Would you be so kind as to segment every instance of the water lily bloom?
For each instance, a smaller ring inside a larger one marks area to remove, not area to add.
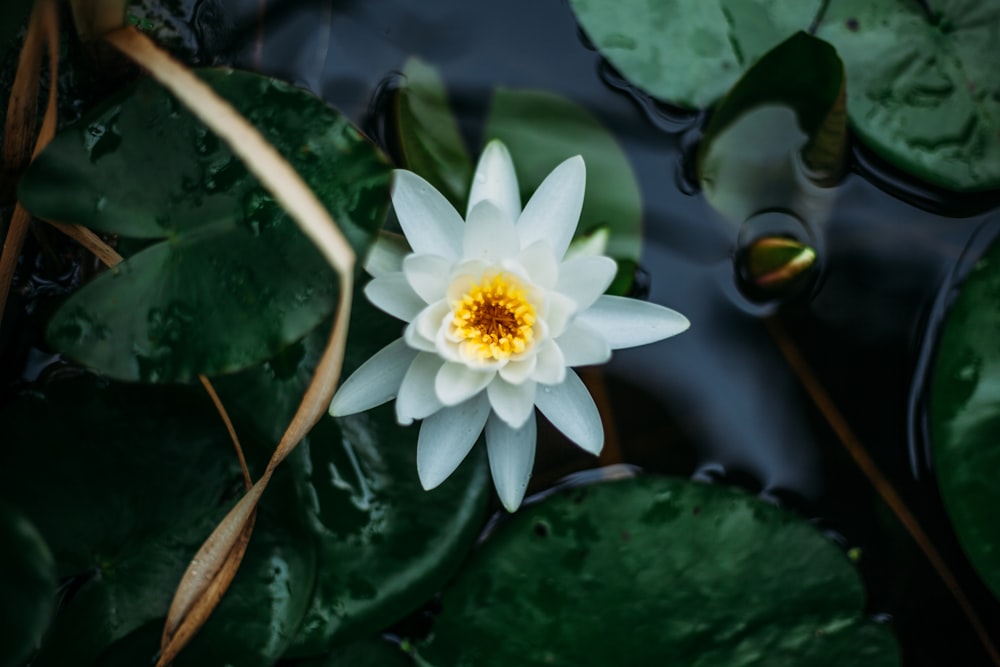
[[[548,175],[522,210],[515,170],[505,145],[493,140],[484,150],[474,174],[465,221],[438,190],[414,173],[397,169],[391,202],[412,253],[395,253],[381,245],[366,264],[374,278],[364,290],[372,304],[406,323],[403,336],[379,351],[342,384],[329,407],[335,417],[359,412],[396,398],[395,413],[401,425],[422,419],[417,446],[417,473],[425,490],[438,486],[458,467],[483,431],[496,490],[504,506],[512,512],[520,505],[533,467],[536,443],[535,408],[576,445],[596,455],[603,448],[604,434],[598,411],[586,387],[571,367],[605,363],[613,350],[649,343],[683,332],[690,324],[682,314],[656,304],[603,294],[616,274],[616,263],[606,256],[565,256],[578,224],[585,188],[585,163],[580,156],[565,160]]]

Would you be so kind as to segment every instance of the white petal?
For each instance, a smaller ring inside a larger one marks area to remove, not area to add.
[[[554,341],[562,350],[565,365],[571,367],[585,365],[601,364],[607,362],[611,356],[611,349],[605,337],[583,324],[578,320],[571,323],[562,335]]]
[[[614,278],[617,270],[617,266],[614,260],[607,257],[599,256],[597,257],[582,257],[566,261],[559,265],[559,275],[556,289],[561,293],[571,298],[576,302],[578,310],[584,310],[590,307],[598,297],[604,293]]]
[[[660,305],[628,298],[604,295],[599,298],[591,308],[577,315],[577,322],[583,324],[604,336],[612,350],[647,344],[681,333],[690,326],[690,322],[682,314]]]
[[[410,345],[424,351],[433,352],[436,348],[436,342],[443,322],[450,312],[448,305],[442,301],[426,307],[415,317],[403,334]]]
[[[463,260],[479,260],[487,262],[495,262],[514,256],[520,250],[520,246],[513,220],[489,200],[483,200],[471,209],[465,226],[463,246]]]
[[[520,428],[533,413],[536,390],[536,383],[531,381],[518,384],[511,384],[498,379],[488,385],[487,394],[494,412],[512,428]]]
[[[433,304],[443,299],[448,286],[449,278],[453,262],[445,258],[436,255],[420,254],[411,254],[404,259],[402,267],[409,284],[414,292],[428,304]]]
[[[564,356],[559,346],[550,341],[539,348],[537,355],[537,365],[531,377],[534,381],[547,385],[558,385],[565,380],[567,371]]]
[[[420,429],[417,446],[417,468],[420,481],[425,491],[434,488],[443,482],[459,465],[474,445],[485,424],[490,411],[488,398],[483,394],[454,407],[443,409],[424,420]]]
[[[510,361],[499,369],[500,376],[507,382],[513,384],[521,384],[530,378],[533,373],[537,363],[537,354],[530,354],[522,359]]]
[[[372,304],[392,316],[407,322],[415,318],[426,306],[424,302],[410,286],[404,274],[399,272],[393,272],[374,278],[364,287],[364,293]]]
[[[492,476],[499,498],[506,509],[513,513],[520,505],[528,485],[534,461],[537,436],[536,421],[533,417],[529,419],[518,429],[513,429],[495,415],[491,415],[486,424],[486,439]]]
[[[340,386],[332,400],[329,410],[330,414],[336,417],[364,411],[389,401],[396,395],[407,369],[417,354],[417,350],[410,348],[401,337],[390,343],[367,360]]]
[[[583,159],[578,155],[559,164],[545,179],[527,203],[517,223],[522,248],[540,240],[548,242],[559,259],[564,256],[578,224],[583,201],[586,182],[586,172]]]
[[[421,352],[413,360],[401,382],[398,393],[395,406],[397,420],[400,424],[407,425],[411,424],[413,420],[426,418],[441,409],[443,405],[437,398],[433,388],[436,374],[444,362],[436,354]]]
[[[563,259],[565,261],[579,257],[605,255],[607,250],[608,243],[610,236],[610,230],[608,225],[604,225],[591,232],[586,236],[577,236],[571,243]]]
[[[486,370],[472,369],[463,364],[448,361],[444,363],[435,378],[434,389],[438,399],[446,406],[456,405],[482,391],[496,375],[495,370]]]
[[[548,243],[542,242],[535,242],[520,252],[516,261],[533,283],[547,290],[554,289],[559,273],[559,262]]]
[[[551,387],[543,386],[538,389],[535,401],[538,408],[554,426],[577,445],[590,453],[599,454],[603,447],[604,437],[603,428],[597,408],[585,386],[576,373],[570,370],[562,384]]]
[[[461,251],[464,221],[447,199],[424,179],[412,172],[404,170],[395,170],[392,200],[398,219],[408,242],[416,253],[436,254],[451,258],[459,258]]]
[[[475,171],[469,197],[467,216],[478,203],[485,200],[490,201],[508,216],[511,221],[516,221],[521,212],[520,197],[516,175],[510,155],[504,144],[498,140],[493,140],[487,144],[481,155]]]
[[[388,273],[401,271],[404,257],[411,252],[409,247],[402,235],[382,230],[371,247],[365,260],[364,268],[370,275],[377,277]]]
[[[577,312],[576,302],[569,297],[563,295],[558,292],[552,291],[547,294],[548,299],[547,308],[545,315],[545,321],[548,327],[548,335],[554,338],[562,335],[574,314]]]

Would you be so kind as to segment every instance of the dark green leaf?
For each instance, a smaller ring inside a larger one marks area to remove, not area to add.
[[[55,565],[52,554],[40,534],[26,518],[6,503],[0,503],[0,591],[4,591],[0,599],[0,667],[16,667],[22,664],[38,646],[49,623],[54,606],[56,591]]]
[[[977,0],[930,0],[931,14],[926,12],[922,3],[911,0],[840,0],[832,2],[816,34],[836,45],[847,69],[849,118],[860,138],[889,162],[933,184],[962,192],[1000,188],[1000,70],[994,65],[1000,21],[1000,3]]]
[[[26,26],[33,4],[32,0],[5,0],[0,6],[0,49],[6,50],[20,30]]]
[[[809,667],[836,666],[877,667],[898,665],[897,646],[887,629],[863,618],[864,594],[858,576],[839,548],[813,527],[782,510],[731,489],[665,478],[649,477],[572,489],[521,511],[492,535],[442,598],[443,611],[428,642],[419,648],[420,658],[436,666],[490,665],[561,666],[652,665]]]
[[[86,225],[99,231],[158,241],[83,287],[55,314],[48,329],[51,342],[63,352],[116,378],[164,382],[241,369],[262,362],[307,333],[333,311],[337,287],[334,274],[313,245],[227,148],[156,84],[146,81],[130,88],[57,137],[37,159],[21,181],[20,200],[39,216]],[[279,81],[231,70],[205,70],[200,73],[218,92],[243,111],[290,161],[323,201],[360,257],[383,220],[390,172],[380,153],[343,118],[319,99]]]
[[[341,648],[328,655],[300,662],[297,667],[410,667],[413,663],[401,649],[398,645],[381,639],[372,639],[356,641]]]
[[[930,428],[937,479],[943,500],[959,540],[982,579],[996,596],[1000,598],[1000,525],[996,518],[996,509],[1000,503],[1000,402],[996,391],[1000,360],[1000,243],[995,243],[975,265],[952,306],[941,335],[930,388]]]
[[[602,55],[635,85],[661,100],[684,107],[703,108],[717,100],[757,58],[798,30],[808,29],[823,4],[821,0],[626,0],[570,0],[570,4],[584,30]]]

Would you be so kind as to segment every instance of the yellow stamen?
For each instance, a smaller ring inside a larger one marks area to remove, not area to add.
[[[493,275],[485,275],[480,283],[469,288],[461,298],[451,304],[453,316],[450,333],[453,340],[458,341],[464,355],[481,361],[509,359],[512,355],[524,352],[531,344],[534,336],[533,327],[536,320],[535,307],[528,298],[526,291],[514,276],[504,273]]]

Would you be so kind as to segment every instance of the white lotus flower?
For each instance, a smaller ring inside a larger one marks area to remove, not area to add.
[[[612,350],[649,343],[683,332],[690,324],[682,314],[655,304],[603,294],[616,273],[616,262],[605,256],[582,256],[563,260],[577,225],[584,196],[585,166],[580,156],[567,159],[549,174],[522,211],[513,163],[504,144],[494,140],[484,150],[475,173],[465,222],[444,197],[422,178],[406,170],[396,170],[392,201],[412,253],[404,255],[379,245],[366,266],[375,277],[364,290],[372,304],[407,323],[403,335],[370,358],[339,388],[330,406],[331,415],[341,416],[363,411],[395,398],[396,417],[402,425],[422,418],[417,447],[417,471],[424,489],[435,488],[456,469],[484,430],[494,484],[504,506],[512,512],[521,504],[532,469],[536,443],[535,407],[575,444],[596,455],[602,450],[604,435],[598,411],[582,381],[570,367],[607,362]]]

